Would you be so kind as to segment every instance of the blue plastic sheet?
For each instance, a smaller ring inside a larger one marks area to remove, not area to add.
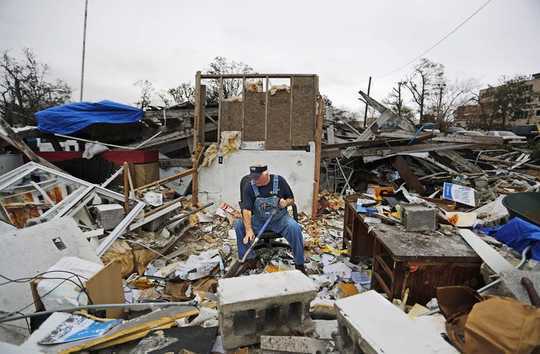
[[[99,123],[116,124],[128,124],[137,122],[142,118],[143,113],[142,109],[106,100],[94,103],[88,102],[81,102],[52,107],[35,113],[37,120],[39,130],[47,133],[70,134],[77,132],[93,124]]]
[[[504,243],[519,252],[522,252],[527,246],[531,245],[531,258],[540,261],[540,226],[536,225],[518,217],[513,218],[507,223],[501,226],[495,227],[489,227],[481,228],[481,231],[489,235],[493,236],[499,241]]]

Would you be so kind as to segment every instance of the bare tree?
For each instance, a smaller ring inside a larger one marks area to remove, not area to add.
[[[427,100],[427,111],[435,117],[435,121],[439,124],[440,129],[446,129],[454,117],[455,112],[459,106],[464,105],[474,100],[474,96],[473,91],[478,88],[479,85],[475,79],[461,80],[457,80],[451,84],[444,78],[434,86],[431,94]]]
[[[168,95],[172,98],[173,101],[177,104],[188,102],[194,103],[195,87],[191,82],[184,82],[175,88],[171,88],[166,91]]]
[[[244,74],[253,73],[253,68],[245,63],[236,61],[228,61],[225,57],[217,56],[209,65],[208,74],[220,75],[227,74]],[[240,95],[242,92],[242,80],[238,79],[229,79],[223,81],[223,98],[227,98]],[[217,102],[219,98],[219,80],[211,80],[207,85],[207,100],[211,102]]]
[[[152,104],[152,96],[154,95],[155,91],[155,90],[152,83],[148,80],[138,80],[138,81],[134,83],[134,85],[140,88],[140,95],[139,99],[135,104],[141,108],[142,109],[144,109]]]
[[[24,125],[31,125],[35,124],[35,119],[33,114],[38,111],[53,106],[65,103],[70,99],[72,91],[70,87],[62,80],[48,81],[47,78],[49,69],[47,65],[39,63],[33,52],[28,48],[23,50],[23,57],[19,59],[12,56],[5,50],[0,59],[0,113],[9,124],[17,126]]]
[[[392,88],[392,92],[382,102],[395,113],[401,117],[404,117],[412,120],[414,118],[414,114],[413,109],[404,104],[404,96],[403,92],[402,87],[406,83],[403,81],[398,82],[396,87]]]
[[[420,123],[424,123],[424,115],[428,97],[432,94],[434,86],[444,80],[444,66],[441,64],[433,62],[426,58],[422,58],[419,63],[415,68],[413,72],[407,79],[404,84],[410,92],[413,100],[418,106],[418,110],[420,118]]]
[[[244,63],[236,61],[230,61],[223,57],[218,56],[210,63],[205,73],[217,75],[232,74],[244,74],[253,73],[253,68]],[[164,103],[172,100],[177,104],[188,102],[194,103],[195,88],[193,82],[184,82],[176,87],[166,90],[166,93],[158,94]],[[223,98],[227,98],[240,95],[242,92],[242,80],[238,79],[227,79],[223,81]],[[209,80],[205,82],[206,88],[206,103],[217,103],[219,99],[219,89],[220,85],[219,80]]]

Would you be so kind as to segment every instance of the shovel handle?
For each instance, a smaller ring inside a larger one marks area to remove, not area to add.
[[[241,260],[241,263],[244,263],[250,253],[257,243],[259,241],[260,237],[265,230],[275,214],[276,214],[276,210],[274,209],[259,231],[251,245],[245,253]]]

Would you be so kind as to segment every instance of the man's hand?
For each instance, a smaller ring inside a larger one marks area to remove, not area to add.
[[[255,235],[252,229],[248,229],[247,231],[246,229],[246,234],[243,240],[243,243],[246,244],[247,244],[253,240],[254,240],[255,236]]]
[[[287,199],[285,199],[281,198],[279,201],[279,208],[283,209],[288,207],[289,205],[289,203]]]

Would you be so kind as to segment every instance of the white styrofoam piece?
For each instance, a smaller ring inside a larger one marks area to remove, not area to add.
[[[336,301],[335,305],[340,313],[344,315],[362,338],[360,348],[370,353],[398,354],[459,353],[443,339],[437,331],[429,331],[427,326],[418,324],[385,298],[374,290],[366,292]]]
[[[240,179],[249,173],[249,166],[256,163],[262,163],[267,164],[270,173],[280,175],[286,179],[292,189],[299,212],[311,213],[315,164],[315,150],[314,143],[310,143],[310,152],[298,150],[266,150],[262,151],[248,150],[239,150],[223,158],[223,162],[221,165],[216,158],[209,167],[202,167],[199,171],[199,197],[202,203],[216,202],[216,207],[221,202],[225,202],[237,208],[240,197]]]
[[[63,257],[46,271],[55,271],[45,276],[45,279],[40,280],[37,286],[37,290],[45,309],[49,311],[62,308],[88,304],[88,299],[82,291],[80,286],[84,286],[84,282],[103,268],[103,265],[85,260],[77,257]],[[72,280],[73,282],[56,279],[46,279],[48,278],[67,278]],[[75,276],[61,271],[68,271],[77,274],[79,278]]]
[[[103,264],[96,253],[72,218],[61,218],[22,229],[0,234],[0,267],[2,274],[12,279],[17,278],[31,277],[47,270],[63,257],[74,256],[96,263]],[[32,303],[33,301],[28,283],[10,283],[3,286],[0,298],[0,310],[10,312]],[[23,312],[35,311],[34,305],[32,305]]]

